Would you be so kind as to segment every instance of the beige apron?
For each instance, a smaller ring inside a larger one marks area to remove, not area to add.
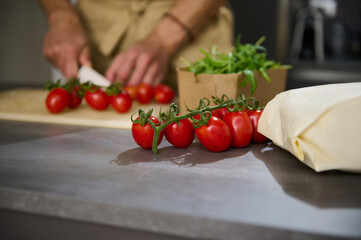
[[[114,57],[120,52],[128,48],[145,37],[151,32],[167,11],[169,11],[176,2],[176,0],[78,0],[77,9],[88,34],[91,45],[91,57],[95,69],[104,74],[104,73]],[[201,47],[207,50],[214,44],[218,45],[221,51],[227,51],[231,49],[233,45],[233,15],[229,8],[223,6],[217,14],[197,36],[195,41],[181,48],[178,53],[174,56],[170,65],[170,69],[165,82],[176,88],[175,73],[175,68],[185,65],[179,59],[180,55],[189,61],[195,61],[202,56],[198,49]]]

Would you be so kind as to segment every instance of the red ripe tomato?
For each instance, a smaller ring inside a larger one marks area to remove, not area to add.
[[[133,138],[138,145],[145,149],[152,149],[153,139],[154,135],[154,131],[150,124],[149,123],[145,123],[144,127],[143,125],[142,127],[140,123],[135,124],[134,122],[132,125],[132,134]],[[156,124],[156,125],[160,123],[158,119],[154,116],[150,116],[150,120]],[[159,136],[158,145],[159,145],[163,138],[163,131],[162,131]]]
[[[137,91],[137,99],[140,103],[144,104],[148,103],[152,100],[154,95],[153,89],[150,84],[142,83],[138,86]]]
[[[195,131],[193,126],[190,120],[188,119],[184,119],[179,121],[179,125],[175,122],[165,127],[164,132],[164,134],[167,140],[173,145],[178,148],[186,148],[193,142],[195,135]]]
[[[197,120],[200,120],[201,116],[200,114],[196,114],[198,115],[194,115],[193,118]]]
[[[128,85],[124,87],[124,89],[130,96],[133,100],[137,98],[137,87],[132,85]]]
[[[70,98],[70,96],[69,92],[62,88],[55,88],[48,93],[45,103],[47,108],[50,113],[55,113],[53,114],[59,113],[66,109],[68,106]]]
[[[223,117],[223,121],[226,123],[230,130],[232,135],[232,147],[243,147],[247,146],[250,142],[252,137],[252,127],[251,122],[248,116],[245,112],[240,111],[238,112],[229,112]]]
[[[223,118],[228,112],[228,111],[227,107],[222,107],[224,108],[219,109],[219,113],[221,117],[222,120]]]
[[[78,91],[80,90],[80,86],[75,86],[73,89],[72,93],[70,94],[70,98],[68,106],[70,108],[74,108],[78,107],[81,103],[82,101],[82,97],[79,96]]]
[[[227,107],[224,107],[219,109],[213,110],[215,111],[214,115],[215,114],[214,116],[216,116],[220,118],[220,119],[224,119],[223,118],[228,112]],[[232,106],[231,108],[233,108]],[[212,112],[213,114],[213,111]]]
[[[132,105],[132,99],[128,93],[126,92],[122,93],[118,93],[117,95],[113,95],[109,96],[109,101],[113,108],[115,110],[120,113],[123,113],[128,112]]]
[[[175,94],[173,90],[168,85],[162,84],[160,84],[154,87],[154,96],[155,100],[159,103],[170,103],[173,99]]]
[[[218,118],[222,119],[223,115],[221,111],[221,109],[218,109],[210,111],[212,112],[212,116],[218,117]]]
[[[258,126],[258,122],[261,115],[263,111],[261,110],[253,110],[247,112],[249,116],[252,126],[253,132],[252,137],[252,141],[258,143],[264,142],[268,139],[266,137],[257,131]]]
[[[99,110],[104,110],[109,106],[109,102],[108,97],[105,92],[101,89],[97,89],[95,90],[90,90],[85,93],[85,99],[88,105],[94,109]]]
[[[220,119],[216,117],[212,116],[209,120],[208,125],[204,125],[200,127],[195,129],[196,135],[199,140],[203,146],[207,148],[210,151],[215,152],[219,152],[227,150],[230,147],[232,140],[231,132],[228,126]]]

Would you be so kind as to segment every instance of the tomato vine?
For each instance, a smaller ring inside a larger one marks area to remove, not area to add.
[[[154,132],[152,148],[152,152],[157,155],[158,149],[158,145],[159,137],[163,129],[167,126],[175,122],[179,124],[179,121],[187,118],[191,119],[195,129],[203,125],[207,125],[209,120],[212,115],[212,111],[226,107],[230,112],[237,111],[241,111],[246,109],[252,109],[256,106],[253,105],[258,105],[257,101],[253,100],[255,98],[245,98],[244,96],[234,99],[229,99],[225,94],[221,98],[213,97],[212,98],[215,105],[211,106],[211,102],[208,98],[204,98],[200,99],[198,107],[195,109],[190,109],[186,106],[187,113],[180,115],[180,110],[179,106],[174,103],[170,104],[168,112],[163,112],[160,109],[159,116],[163,122],[156,124],[150,119],[154,110],[151,107],[147,113],[143,109],[139,109],[138,114],[138,118],[133,119],[136,112],[132,114],[131,121],[135,124],[141,124],[142,127],[147,123],[153,128]],[[201,115],[198,119],[193,117],[197,115]]]

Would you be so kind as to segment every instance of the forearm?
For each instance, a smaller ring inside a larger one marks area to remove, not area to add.
[[[194,33],[192,34],[197,34],[211,18],[215,16],[220,7],[224,5],[228,1],[226,0],[179,0],[176,5],[172,8],[170,12],[174,15],[190,29]]]
[[[155,29],[155,30],[161,38],[169,52],[169,53],[173,54],[184,44],[190,41],[189,31],[194,37],[195,37],[210,20],[212,18],[213,18],[221,6],[223,6],[228,0],[179,0],[175,5],[169,12],[170,14],[174,16],[188,28],[189,32],[187,32],[182,26],[173,19],[169,17],[164,17]]]
[[[75,24],[79,24],[80,26],[80,20],[71,4],[68,0],[38,0],[38,2],[46,16],[49,24],[50,26],[55,23],[58,24],[65,20],[70,21]]]
[[[44,38],[43,45],[43,55],[57,67],[59,68],[65,77],[70,78],[77,75],[78,65],[91,65],[89,53],[88,41],[80,20],[77,14],[70,3],[66,0],[38,0],[38,1],[44,12],[48,20],[49,28]]]

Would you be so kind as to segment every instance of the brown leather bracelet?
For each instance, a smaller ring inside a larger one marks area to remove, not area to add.
[[[164,17],[168,17],[178,24],[186,33],[188,37],[190,42],[193,42],[195,39],[194,35],[188,27],[181,21],[175,16],[172,13],[168,12],[164,14]]]

